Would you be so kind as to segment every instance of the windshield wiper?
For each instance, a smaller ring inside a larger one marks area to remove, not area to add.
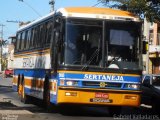
[[[94,60],[96,56],[98,57],[99,55],[100,49],[96,49],[93,54],[92,54],[90,58],[82,68],[81,70],[83,70],[89,67],[87,66],[91,64],[90,63]],[[98,59],[98,58],[97,58],[97,59]]]

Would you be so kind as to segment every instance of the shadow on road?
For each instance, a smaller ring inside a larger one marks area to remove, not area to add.
[[[8,109],[18,107],[15,105],[10,102],[0,102],[0,109]]]
[[[17,106],[10,102],[0,102],[0,110],[25,110],[29,111],[33,113],[44,113],[45,111],[45,110],[36,106],[32,106],[22,107]],[[47,111],[46,110],[46,112],[47,112]]]
[[[9,92],[14,92],[11,86],[6,86],[0,85],[0,94],[11,93]]]
[[[81,108],[81,106],[75,107],[77,106],[63,107],[61,106],[58,111],[60,114],[67,116],[80,116],[95,117],[109,117],[109,115],[107,109],[108,108],[100,107],[86,107],[82,106]]]
[[[19,97],[15,95],[14,97],[13,91],[14,92],[11,87],[4,86],[0,86],[0,94],[4,94],[5,96],[0,103],[0,110],[26,110],[33,113],[49,113],[53,114],[57,113],[62,115],[65,116],[73,116],[90,117],[114,117],[109,115],[107,107],[92,107],[88,106],[74,105],[61,105],[59,106],[51,105],[50,108],[46,108],[43,104],[43,101],[35,98],[32,98],[31,103],[31,105],[27,105],[28,106],[22,105],[24,106],[16,106],[13,101],[12,103],[12,98],[17,97]],[[149,115],[151,116],[156,115],[151,112],[151,109],[145,108],[140,107],[140,108],[127,107],[123,107],[122,110],[123,111],[119,114],[122,116],[132,116],[145,115]],[[33,103],[34,105],[33,107],[32,105]],[[10,95],[12,94],[13,96]],[[19,101],[18,99],[17,101]]]
[[[71,105],[61,105],[59,106],[51,105],[50,109],[45,109],[42,103],[42,100],[41,102],[36,100],[32,100],[32,103],[38,106],[34,106],[20,107],[15,105],[11,102],[0,102],[0,110],[26,110],[32,113],[47,113],[56,114],[56,113],[60,114],[64,116],[73,116],[90,117],[111,117],[113,118],[118,116],[119,117],[125,117],[124,119],[132,117],[139,117],[139,118],[144,116],[151,117],[155,116],[157,117],[158,115],[152,113],[150,109],[142,108],[143,107],[138,108],[128,107],[123,107],[121,112],[120,115],[111,116],[109,115],[107,107],[94,107]],[[121,119],[123,118],[118,118]]]

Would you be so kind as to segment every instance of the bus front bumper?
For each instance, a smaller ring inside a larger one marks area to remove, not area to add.
[[[58,104],[64,104],[62,103],[69,104],[81,104],[98,105],[110,105],[127,106],[133,106],[138,107],[140,104],[140,93],[142,92],[138,91],[120,90],[103,89],[99,89],[77,88],[59,87],[58,90]]]

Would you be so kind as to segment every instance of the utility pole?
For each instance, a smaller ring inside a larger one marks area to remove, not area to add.
[[[5,22],[17,23],[22,23],[22,21],[12,20],[8,20]]]
[[[5,25],[4,24],[0,24],[1,30],[0,35],[1,33],[0,40],[0,44],[1,50],[0,54],[1,58],[0,67],[0,71],[2,71],[2,59],[3,47],[2,49],[3,41],[3,28]]]
[[[22,24],[24,23],[22,21],[14,20],[7,20],[6,22],[14,23],[18,23],[18,24],[20,28],[21,23]]]
[[[51,12],[54,11],[55,0],[54,2],[54,0],[50,0],[49,3],[51,6]]]

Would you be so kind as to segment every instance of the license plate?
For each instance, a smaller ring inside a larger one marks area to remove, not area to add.
[[[112,103],[112,100],[103,98],[92,98],[91,97],[90,102],[92,102],[105,103]]]
[[[97,92],[99,93],[95,93],[95,98],[104,98],[108,99],[109,97],[110,96],[106,93],[101,93]]]

